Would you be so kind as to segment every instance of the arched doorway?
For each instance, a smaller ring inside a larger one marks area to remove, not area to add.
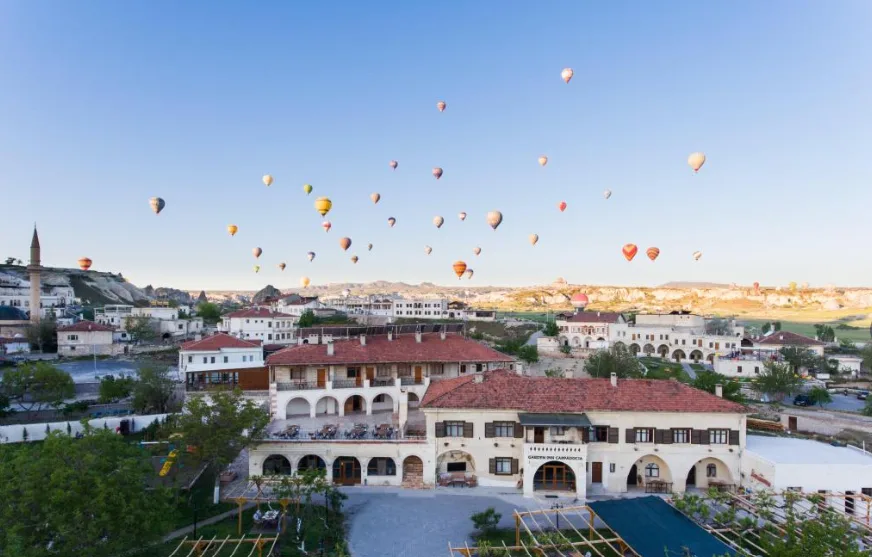
[[[390,394],[385,393],[381,393],[374,396],[372,400],[372,413],[375,414],[379,412],[393,412],[394,408],[394,401]]]
[[[298,463],[297,470],[301,471],[313,469],[318,470],[326,470],[326,462],[319,456],[310,454],[302,457]]]
[[[707,361],[713,365],[714,363],[715,354],[713,353],[711,354],[709,354],[706,358]]]
[[[396,476],[396,465],[394,459],[387,457],[374,457],[369,460],[367,468],[367,472],[368,476]]]
[[[703,353],[699,350],[693,350],[690,354],[690,359],[694,362],[698,362],[702,360],[703,358]]]
[[[423,462],[418,456],[408,456],[403,460],[402,483],[403,487],[423,487]]]
[[[673,353],[672,355],[673,359],[677,362],[679,362],[685,359],[686,359],[686,354],[680,349],[676,349]]]
[[[332,477],[335,484],[344,485],[359,485],[361,482],[361,470],[359,461],[354,457],[342,456],[344,457],[338,457],[334,460]]]
[[[643,490],[647,484],[661,484],[665,492],[671,492],[673,479],[670,468],[662,458],[653,454],[649,454],[636,460],[631,467],[627,477],[627,483],[628,489],[638,488]]]
[[[718,484],[725,485],[729,485],[733,483],[732,475],[728,467],[722,460],[712,457],[708,457],[700,460],[692,466],[688,472],[686,479],[686,488],[696,487],[702,489],[706,489],[712,485]]]
[[[286,409],[286,417],[299,416],[304,416],[308,417],[310,414],[310,403],[304,398],[296,397],[298,398],[292,398],[288,403]]]
[[[634,343],[629,346],[630,351],[634,356],[639,354],[641,350],[641,348],[638,344]]]
[[[645,344],[643,348],[643,351],[645,355],[649,356],[655,353],[655,348],[652,344],[648,343],[650,344]]]
[[[665,359],[668,358],[669,351],[669,347],[665,344],[662,344],[657,347],[657,352],[660,357]]]
[[[420,399],[416,393],[410,392],[408,394],[408,405],[409,409],[418,408],[420,403]]]
[[[262,467],[263,475],[290,475],[292,470],[290,461],[285,457],[281,455],[270,455],[264,462]]]
[[[534,491],[540,490],[555,491],[576,491],[576,481],[575,474],[569,465],[558,461],[549,461],[539,467],[535,473],[533,482]]]
[[[475,462],[472,456],[464,451],[458,450],[453,450],[442,454],[437,459],[437,464],[438,472],[443,473],[447,473],[462,472],[471,473],[475,472]]]
[[[591,343],[593,339],[589,336],[584,339],[584,347],[589,349],[590,347],[590,343]]]
[[[619,348],[618,347],[622,348],[626,348],[626,344],[621,341],[616,341],[614,344],[615,348]]]
[[[318,400],[316,404],[316,415],[322,416],[325,415],[338,415],[339,409],[339,402],[333,397],[327,396]]]
[[[366,400],[360,395],[352,395],[345,400],[344,407],[344,415],[361,414],[366,414]]]

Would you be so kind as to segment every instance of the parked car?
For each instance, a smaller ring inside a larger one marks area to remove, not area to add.
[[[793,401],[793,405],[798,406],[810,406],[813,404],[809,396],[805,394],[796,395]]]
[[[857,398],[860,400],[865,400],[867,399],[869,395],[869,391],[863,390],[865,391],[861,391],[857,394]]]

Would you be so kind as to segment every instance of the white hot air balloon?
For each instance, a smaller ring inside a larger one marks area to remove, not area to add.
[[[573,70],[570,68],[564,68],[561,73],[561,77],[564,81],[564,82],[568,84],[572,78],[574,74]]]
[[[462,221],[464,221],[466,219],[467,215],[467,213],[465,212],[460,212],[458,215],[459,219]]]
[[[700,152],[693,152],[688,158],[688,164],[692,169],[694,173],[697,173],[706,161],[706,157],[704,153]]]
[[[437,216],[433,218],[433,223],[437,228],[441,228],[441,227],[444,222],[444,218],[440,216]]]
[[[543,155],[538,158],[538,160],[539,164],[544,167],[548,162],[548,157]]]
[[[432,251],[432,247],[426,245],[424,250],[426,255],[430,255],[430,254]]]

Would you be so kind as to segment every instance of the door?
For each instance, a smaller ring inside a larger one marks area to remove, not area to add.
[[[320,388],[325,388],[326,384],[327,370],[322,368],[317,370],[317,386]]]
[[[696,464],[690,468],[686,480],[686,487],[696,486]]]
[[[534,443],[544,443],[544,428],[542,427],[535,427],[534,430]]]
[[[638,481],[639,479],[638,474],[637,467],[634,463],[631,467],[627,477],[627,486],[634,486],[638,485]]]
[[[363,385],[363,377],[359,370],[358,371],[355,378],[355,383],[357,387],[362,387]]]
[[[416,385],[417,384],[421,384],[422,382],[422,366],[415,366],[414,371],[414,376]]]
[[[370,381],[371,386],[373,381],[375,377],[375,368],[373,367],[367,367],[366,370],[366,377],[368,381]]]
[[[344,414],[347,415],[353,413],[354,409],[353,401],[353,397],[346,400],[346,401],[344,405]]]
[[[591,462],[591,479],[592,483],[602,483],[602,462]]]
[[[788,416],[788,429],[791,431],[797,431],[798,427],[797,421],[797,417],[792,416]]]

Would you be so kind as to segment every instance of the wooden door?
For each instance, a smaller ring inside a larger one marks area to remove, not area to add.
[[[415,383],[417,384],[421,384],[422,382],[422,366],[415,366],[414,371]]]
[[[353,413],[354,409],[353,404],[353,397],[352,397],[345,401],[344,408],[344,414],[347,415]]]
[[[592,483],[602,483],[602,462],[591,462],[591,479]]]
[[[355,379],[355,383],[357,387],[359,387],[363,386],[363,377],[360,371],[358,369],[357,375]]]
[[[795,432],[798,428],[797,417],[792,416],[788,416],[788,429]]]
[[[371,384],[375,377],[375,368],[373,367],[367,367],[366,370],[366,377],[368,381],[370,381]]]
[[[534,443],[544,443],[544,428],[540,427],[535,427],[534,430]]]
[[[317,386],[320,388],[325,388],[326,384],[327,370],[323,368],[317,370]]]

